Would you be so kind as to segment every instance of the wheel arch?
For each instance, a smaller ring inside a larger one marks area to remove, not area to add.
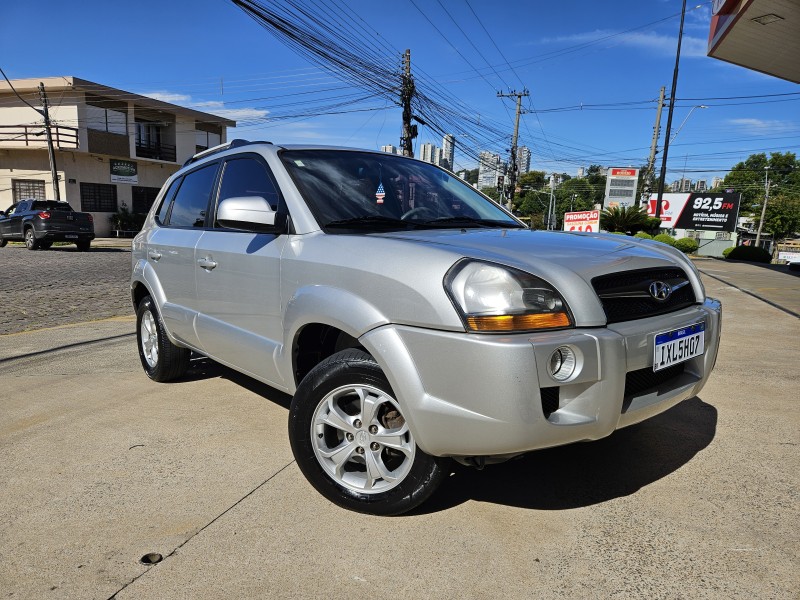
[[[369,352],[358,339],[365,333],[390,321],[376,307],[349,291],[327,286],[310,286],[298,290],[287,303],[284,315],[284,338],[287,342],[282,357],[283,367],[291,374],[284,379],[289,382],[293,393],[306,374],[324,359],[338,351],[349,348],[359,348]]]

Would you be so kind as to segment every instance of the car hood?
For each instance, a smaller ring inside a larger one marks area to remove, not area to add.
[[[704,290],[691,261],[682,253],[665,244],[626,236],[598,233],[593,234],[581,233],[494,229],[488,230],[464,230],[457,229],[385,233],[377,235],[411,242],[429,244],[463,257],[490,261],[522,269],[547,281],[557,288],[576,313],[588,317],[584,325],[599,323],[605,318],[591,284],[592,278],[615,272],[676,266],[682,268],[692,282],[697,299],[704,298]]]
[[[678,257],[673,249],[664,244],[619,235],[540,231],[493,229],[489,230],[449,230],[398,232],[380,235],[394,238],[443,246],[467,256],[483,258],[534,270],[553,264],[592,277],[615,271],[655,266],[674,265]]]

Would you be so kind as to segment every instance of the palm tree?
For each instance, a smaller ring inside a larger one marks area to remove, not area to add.
[[[627,232],[634,233],[644,227],[649,217],[643,207],[631,206],[629,207],[612,207],[601,212],[600,221],[601,229],[611,232]]]

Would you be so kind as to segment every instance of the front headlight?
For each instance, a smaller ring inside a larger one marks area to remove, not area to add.
[[[479,332],[513,332],[565,328],[573,325],[565,301],[551,285],[539,278],[519,270],[491,263],[469,260],[464,260],[454,265],[445,278],[445,289],[460,312],[466,326],[469,330]]]

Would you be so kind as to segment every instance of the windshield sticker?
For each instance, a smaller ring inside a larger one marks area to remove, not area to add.
[[[379,204],[383,204],[385,196],[385,191],[382,182],[380,182],[375,195],[377,200],[378,205]]]
[[[294,160],[295,164],[300,167],[304,167],[305,166],[301,160]]]
[[[379,168],[379,185],[376,191],[375,196],[377,200],[377,204],[383,204],[385,196],[385,190],[382,181],[382,166],[379,162],[378,166]]]

